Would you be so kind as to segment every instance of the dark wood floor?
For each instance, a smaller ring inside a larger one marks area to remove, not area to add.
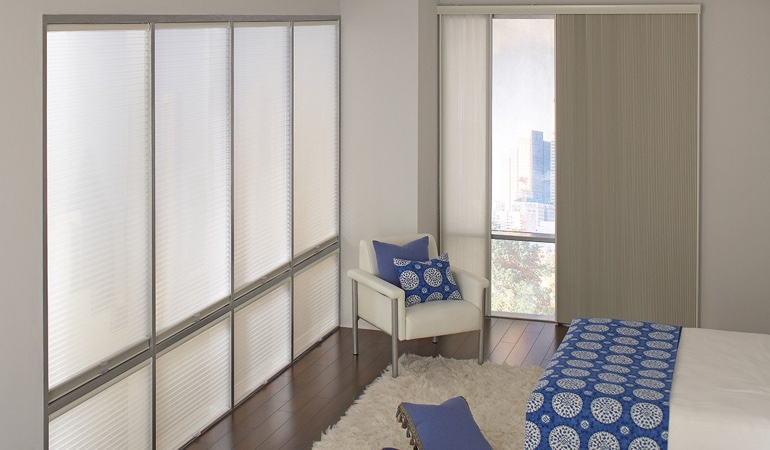
[[[360,330],[359,357],[352,356],[352,337],[350,328],[341,328],[308,353],[188,446],[190,450],[271,449],[309,449],[328,427],[336,423],[365,387],[380,375],[390,362],[390,336],[378,331]],[[517,365],[546,365],[563,338],[567,328],[548,323],[492,318],[485,321],[486,332],[485,353],[489,361],[500,364]],[[463,333],[440,338],[439,344],[433,344],[430,338],[400,343],[399,351],[426,356],[440,355],[458,359],[476,359],[478,333]]]

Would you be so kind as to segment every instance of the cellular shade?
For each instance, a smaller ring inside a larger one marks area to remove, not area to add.
[[[47,175],[47,209],[48,357],[49,389],[104,361],[111,359],[127,348],[147,341],[149,333],[149,308],[152,291],[151,254],[151,173],[149,63],[149,29],[147,25],[83,26],[49,26],[47,33],[47,117],[46,163]]]
[[[568,323],[575,317],[611,317],[694,326],[696,315],[697,257],[697,191],[698,147],[697,142],[698,76],[698,19],[696,14],[557,15],[556,50],[556,139],[558,143],[557,182],[557,321]]]
[[[190,339],[164,353],[157,359],[156,378],[156,405],[157,449],[176,449],[180,447],[229,410],[230,404],[230,316],[227,315]]]
[[[287,281],[235,312],[234,371],[234,389],[236,402],[244,398],[291,362],[291,284]]]
[[[50,450],[70,449],[74,450],[124,448],[146,449],[152,447],[152,374],[150,365],[146,364],[137,371],[107,387],[81,403],[50,421],[49,426],[49,446]]]
[[[231,283],[230,126],[230,36],[227,24],[157,24],[155,34],[155,40],[156,226],[156,328],[160,332],[229,296]]]
[[[238,24],[234,31],[234,251],[234,281],[236,292],[287,264],[291,256],[290,238],[291,102],[291,64],[290,29],[287,24]]]
[[[441,250],[449,253],[453,263],[486,278],[489,265],[489,250],[490,220],[488,216],[489,191],[488,184],[489,149],[488,138],[488,48],[489,18],[485,15],[441,15],[441,136],[441,165],[440,169],[441,189],[440,219],[441,233]]]
[[[339,252],[336,251],[329,256],[296,275],[294,283],[294,357],[298,356],[339,325],[339,285],[338,281],[339,273]]]
[[[299,255],[337,236],[338,230],[338,105],[339,101],[338,84],[338,23],[295,23],[294,32],[294,196],[293,204],[294,218],[294,256]]]

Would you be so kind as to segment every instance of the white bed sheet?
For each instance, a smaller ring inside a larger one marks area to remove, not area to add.
[[[670,450],[707,449],[718,449],[765,450],[770,449],[770,335],[689,328],[682,328],[670,399],[669,446]]]

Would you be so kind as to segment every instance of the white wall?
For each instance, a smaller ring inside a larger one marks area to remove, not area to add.
[[[770,87],[770,53],[765,48],[770,41],[770,3],[766,0],[699,0],[702,10],[701,231],[700,314],[702,327],[740,331],[770,333],[770,235],[767,231],[770,220],[770,177],[767,172],[770,168]],[[622,4],[661,3],[657,0],[604,0],[594,1],[563,0],[556,2],[535,2],[535,4]],[[533,4],[528,1],[494,0],[463,0],[461,4]],[[455,0],[440,0],[440,4],[456,4]]]
[[[0,446],[10,449],[34,449],[43,447],[43,259],[42,86],[43,37],[42,20],[44,14],[339,14],[339,0],[165,0],[161,2],[154,0],[27,0],[23,1],[4,1],[0,7],[0,89],[0,239],[0,403]]]
[[[341,57],[342,61],[341,144],[341,269],[341,322],[344,327],[351,325],[350,282],[346,275],[347,270],[358,266],[358,242],[364,238],[421,232],[435,233],[437,228],[437,145],[436,22],[435,0],[341,0]],[[424,199],[420,199],[418,193],[422,190]]]

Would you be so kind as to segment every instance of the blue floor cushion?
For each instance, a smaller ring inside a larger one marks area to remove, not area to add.
[[[491,448],[475,421],[465,398],[460,396],[450,399],[439,405],[428,405],[403,402],[398,406],[396,417],[401,426],[407,430],[407,437],[411,439],[410,443],[416,450],[466,450],[471,449],[486,450]]]

